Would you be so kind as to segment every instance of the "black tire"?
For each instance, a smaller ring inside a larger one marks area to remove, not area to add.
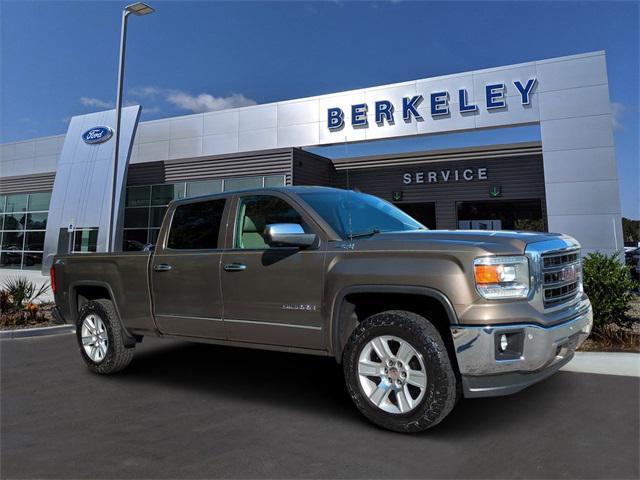
[[[110,374],[118,372],[127,367],[132,360],[134,351],[134,347],[126,347],[123,342],[122,327],[117,315],[114,305],[111,301],[101,299],[87,302],[80,310],[76,327],[76,335],[81,355],[88,368],[95,373],[102,374]],[[99,316],[105,324],[108,338],[107,351],[104,357],[98,362],[93,361],[86,353],[82,342],[82,324],[85,318],[91,314],[95,314]]]
[[[460,392],[454,367],[449,357],[445,343],[435,326],[422,316],[406,311],[386,311],[369,317],[357,326],[351,336],[343,354],[343,367],[346,384],[349,394],[356,406],[364,416],[377,425],[390,430],[400,432],[419,432],[434,426],[444,419],[455,406]],[[423,398],[414,408],[406,413],[389,413],[376,406],[363,391],[359,381],[358,364],[360,353],[370,340],[383,335],[392,335],[410,343],[416,351],[422,355],[427,377],[427,383]]]

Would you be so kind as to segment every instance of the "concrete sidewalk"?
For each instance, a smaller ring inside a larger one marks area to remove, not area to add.
[[[575,357],[567,365],[562,368],[563,371],[587,373],[626,376],[640,377],[640,353],[622,353],[600,352],[576,352]]]

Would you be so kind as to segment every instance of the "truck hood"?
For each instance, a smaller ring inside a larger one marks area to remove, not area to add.
[[[414,231],[392,232],[383,232],[366,238],[356,239],[358,246],[364,249],[372,248],[401,249],[415,248],[460,249],[480,248],[492,253],[502,253],[506,254],[523,253],[528,244],[556,239],[568,238],[565,235],[554,233],[502,231],[456,230],[416,230]]]

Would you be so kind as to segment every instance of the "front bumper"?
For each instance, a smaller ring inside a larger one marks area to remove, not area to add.
[[[519,323],[508,325],[484,326],[452,326],[452,333],[458,365],[462,378],[464,397],[481,397],[507,395],[523,389],[549,376],[571,360],[576,350],[588,336],[591,330],[593,318],[591,305],[588,300],[583,300],[575,311],[562,323],[547,327],[531,323]],[[503,334],[516,335],[523,340],[517,358],[499,359],[497,346]]]

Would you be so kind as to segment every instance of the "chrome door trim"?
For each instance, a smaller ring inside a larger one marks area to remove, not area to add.
[[[286,327],[303,329],[314,330],[322,330],[322,327],[303,325],[289,324],[273,322],[255,321],[247,320],[229,319],[225,318],[223,322],[249,324],[269,326],[280,327]]]
[[[159,314],[158,317],[178,318],[189,319],[201,320],[216,321],[220,322],[223,321],[222,318],[207,317],[193,316],[189,316],[173,314]]]

